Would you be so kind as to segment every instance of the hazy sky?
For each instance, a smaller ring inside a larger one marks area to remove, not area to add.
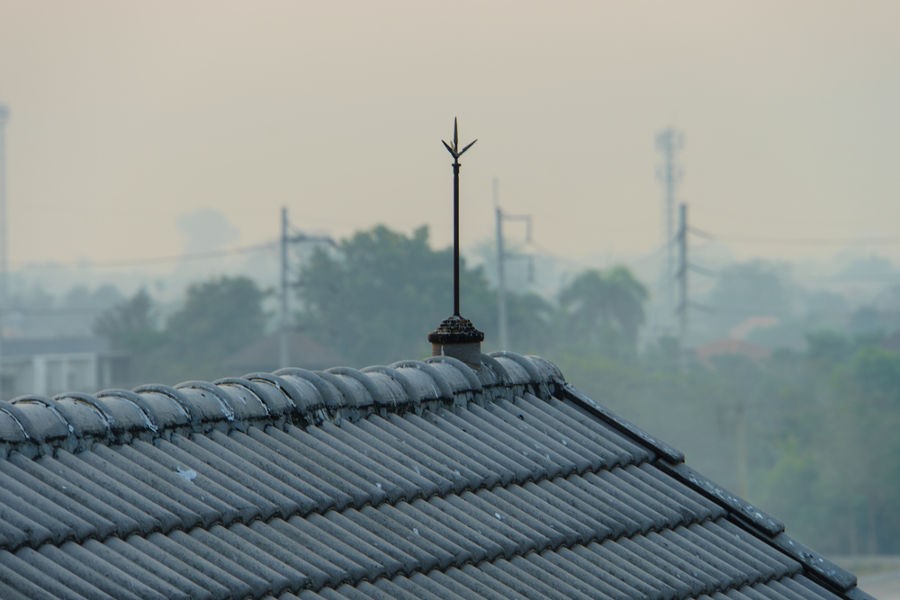
[[[660,244],[662,195],[655,173],[660,160],[654,141],[656,132],[670,124],[684,131],[682,200],[688,201],[694,226],[725,236],[826,239],[900,235],[900,1],[811,1],[555,2],[303,1],[41,2],[0,0],[0,100],[11,107],[7,138],[11,262],[146,257],[183,251],[184,215],[201,210],[220,211],[240,233],[237,244],[261,243],[278,235],[279,206],[288,205],[295,225],[342,235],[381,221],[404,231],[428,222],[437,245],[450,241],[450,158],[440,143],[458,114],[462,139],[480,138],[463,162],[463,243],[493,236],[490,178],[497,176],[505,209],[534,215],[536,238],[547,251],[574,256],[596,253],[637,254],[651,251]],[[736,246],[743,256],[829,255],[836,246],[755,244]],[[900,243],[877,247],[898,257]]]

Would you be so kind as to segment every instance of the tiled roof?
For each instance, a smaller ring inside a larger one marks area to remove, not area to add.
[[[366,369],[286,370],[217,381],[45,398],[27,397],[0,405],[0,598],[279,598],[683,598],[746,599],[869,598],[855,586],[855,578],[786,536],[780,524],[684,466],[680,453],[625,422],[567,384],[553,365],[538,358],[503,353],[484,357],[480,372],[447,357]]]

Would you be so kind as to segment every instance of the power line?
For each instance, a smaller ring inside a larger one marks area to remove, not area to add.
[[[231,255],[245,254],[259,251],[275,249],[278,245],[278,241],[274,240],[257,244],[217,250],[187,253],[121,260],[93,261],[74,263],[52,263],[19,265],[19,269],[91,268],[109,268],[130,267],[178,261],[183,261],[214,258]]]
[[[733,243],[773,243],[789,245],[841,245],[854,244],[858,245],[875,244],[900,244],[900,236],[844,237],[790,237],[768,236],[758,236],[735,234],[717,234],[708,232],[692,227],[689,232],[707,239]]]

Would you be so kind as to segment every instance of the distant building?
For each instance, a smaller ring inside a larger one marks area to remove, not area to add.
[[[128,365],[127,357],[110,351],[107,341],[96,337],[74,337],[70,338],[37,338],[7,339],[2,341],[2,383],[3,395],[7,398],[28,394],[50,396],[67,391],[90,392],[121,384]]]

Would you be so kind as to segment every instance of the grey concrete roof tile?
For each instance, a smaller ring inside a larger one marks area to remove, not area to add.
[[[140,536],[131,536],[127,541],[111,538],[102,544],[94,541],[84,545],[66,544],[61,549],[75,559],[89,565],[93,565],[95,560],[109,566],[98,565],[97,568],[115,577],[131,578],[169,598],[185,597],[189,598],[202,597],[207,594],[209,589],[217,589],[218,584],[210,580],[203,580],[196,571],[184,568],[184,564],[174,559]],[[198,579],[202,580],[202,584],[194,583]]]
[[[286,432],[275,429],[265,432],[270,436],[306,458],[304,465],[324,479],[351,497],[353,506],[360,506],[367,503],[379,503],[385,500],[386,494],[383,490],[379,490],[366,471],[357,463],[340,453],[334,452],[326,445],[305,435],[304,431],[296,428],[291,428]]]
[[[366,518],[360,511],[350,510],[343,513],[332,511],[326,513],[325,518],[343,531],[348,533],[348,538],[356,537],[375,550],[390,559],[390,563],[382,562],[383,568],[379,576],[391,577],[397,572],[411,572],[417,569],[424,569],[421,559],[418,555],[414,557],[407,550],[412,545],[392,532]],[[360,527],[361,522],[367,526]]]
[[[598,514],[593,510],[591,506],[569,492],[560,484],[566,480],[555,479],[538,482],[528,482],[522,486],[524,490],[538,498],[543,502],[552,506],[562,513],[569,516],[569,520],[575,520],[578,526],[592,532],[595,537],[607,537],[612,535],[613,530],[605,521],[598,518]]]
[[[429,496],[440,492],[441,488],[430,479],[423,476],[421,467],[408,465],[409,461],[403,459],[401,454],[393,452],[391,446],[381,444],[350,422],[340,426],[322,426],[322,433],[331,436],[329,442],[333,444],[342,444],[356,453],[361,464],[371,470],[380,473],[384,479],[394,484],[402,494],[392,496],[390,501],[395,502],[400,499],[410,499],[420,496]],[[445,480],[444,490],[451,490],[451,482]]]
[[[370,422],[374,419],[369,418],[359,423],[345,423],[340,429],[348,438],[377,451],[380,460],[417,485],[416,495],[428,496],[435,493],[444,495],[455,491],[454,482],[433,469],[427,462],[411,455],[408,449],[390,439],[378,428],[368,428],[359,425]],[[376,436],[373,431],[381,431],[383,436]]]
[[[399,449],[415,454],[419,463],[441,476],[450,482],[451,490],[458,492],[471,487],[491,487],[501,482],[503,476],[508,481],[513,479],[514,474],[503,466],[485,457],[480,461],[473,460],[471,450],[461,449],[436,435],[424,435],[405,419],[392,416],[386,420],[376,415],[359,423],[360,428],[370,431],[381,443],[395,443]]]
[[[602,543],[594,543],[574,549],[588,560],[598,564],[604,565],[604,569],[611,575],[620,579],[629,587],[638,591],[641,597],[677,597],[685,593],[679,590],[682,582],[671,583],[672,578],[667,572],[656,567],[652,562],[648,563],[616,541],[608,540]]]
[[[703,527],[694,527],[689,530],[695,544],[717,552],[723,559],[737,562],[747,578],[756,578],[761,573],[771,574],[774,570],[784,573],[786,566],[764,558],[755,552],[749,554],[740,543],[734,543],[733,536],[721,529],[719,525],[720,521],[705,522]]]
[[[37,551],[28,548],[16,553],[18,557],[41,570],[45,577],[50,577],[60,582],[64,582],[84,595],[125,600],[138,600],[140,597],[132,591],[135,586],[142,587],[146,598],[153,598],[164,600],[162,596],[133,579],[128,579],[129,586],[120,587],[123,582],[121,578],[115,583],[108,578],[106,569],[96,570],[100,561],[94,560],[86,564],[65,553],[53,544],[46,544]]]
[[[588,485],[599,486],[601,481],[606,483],[605,490],[608,494],[623,504],[635,510],[642,517],[642,522],[660,526],[667,524],[678,524],[697,517],[689,512],[686,516],[683,510],[676,506],[674,501],[665,496],[658,496],[652,493],[647,493],[647,487],[631,474],[628,467],[594,473],[588,473],[584,475],[584,480]]]
[[[278,505],[283,517],[297,512],[306,513],[318,507],[317,503],[296,486],[301,481],[288,481],[259,466],[267,461],[264,456],[260,456],[242,444],[240,439],[217,432],[212,432],[209,436],[197,436],[193,441],[213,456],[225,462],[231,469],[235,469],[244,485],[250,486]]]
[[[469,598],[483,598],[493,600],[504,600],[520,596],[519,594],[499,581],[493,580],[479,573],[478,569],[469,565],[462,568],[453,568],[449,569],[445,572],[446,576],[454,582],[470,590]]]
[[[538,570],[518,557],[514,557],[512,561],[502,559],[478,566],[482,578],[489,578],[502,583],[523,598],[534,597],[560,599],[568,597],[565,592],[573,593],[573,590],[563,590],[549,586],[533,575]],[[577,593],[571,597],[579,598]]]
[[[16,565],[11,567],[6,565],[6,561],[0,559],[0,590],[3,594],[2,598],[8,598],[12,600],[23,598],[30,600],[58,600],[65,597],[65,588],[57,583],[50,581],[45,577],[40,576],[40,572],[30,568],[23,572],[18,570]],[[1,556],[7,552],[0,552]],[[35,580],[35,571],[38,576]]]
[[[468,564],[462,567],[461,571],[468,577],[484,587],[489,587],[502,593],[505,598],[523,599],[530,597],[519,590],[512,575],[501,570],[496,570],[489,572],[484,568],[492,563],[488,563],[485,565],[477,565]],[[540,597],[539,593],[534,595]]]
[[[106,488],[95,483],[66,468],[52,458],[45,458],[37,460],[28,459],[20,455],[12,455],[6,463],[26,472],[43,484],[34,491],[41,493],[41,488],[47,488],[63,494],[75,502],[66,502],[67,506],[81,504],[88,511],[97,513],[114,525],[114,530],[122,532],[144,530],[151,531],[155,524],[150,517],[136,510],[119,496]],[[143,521],[143,525],[137,521],[135,517]]]
[[[194,485],[224,502],[236,511],[236,516],[227,511],[224,515],[232,520],[235,516],[241,521],[246,522],[259,517],[271,517],[279,511],[279,505],[244,485],[242,477],[236,479],[216,467],[224,467],[234,475],[238,473],[228,468],[220,460],[215,467],[193,454],[197,447],[188,443],[183,436],[173,436],[174,444],[166,440],[159,440],[158,447],[162,464],[173,472],[180,474],[187,483]]]
[[[16,554],[14,560],[8,560],[7,556],[0,557],[6,566],[18,570],[22,568],[21,563],[15,564],[18,560],[39,571],[44,577],[54,581],[64,582],[68,592],[94,600],[120,600],[97,587],[89,580],[83,578],[75,572],[68,569],[66,564],[51,560],[42,554],[30,548],[26,548]],[[125,589],[120,596],[121,600],[129,600],[129,595]],[[160,595],[157,595],[158,600],[163,600]]]
[[[220,565],[229,568],[229,572],[246,582],[254,589],[255,598],[267,593],[276,594],[292,586],[292,579],[288,575],[297,576],[296,571],[255,547],[251,546],[238,536],[230,532],[227,528],[218,525],[208,530],[197,528],[189,532],[188,536],[201,544],[199,554],[208,549],[208,559],[221,561]]]
[[[365,595],[360,597],[376,599],[377,600],[392,600],[396,599],[413,600],[420,597],[427,597],[422,594],[414,594],[401,587],[395,582],[384,579],[380,579],[373,583],[366,581],[362,582],[355,588],[360,593]],[[338,589],[349,597],[355,597],[344,590],[350,587],[346,584]],[[422,591],[427,593],[427,589]]]
[[[134,479],[119,479],[115,478],[81,458],[82,454],[76,455],[61,451],[57,453],[56,460],[70,470],[62,476],[67,480],[76,482],[81,481],[89,482],[106,490],[116,490],[115,495],[121,502],[114,506],[135,520],[140,525],[138,531],[145,534],[155,531],[168,530],[182,524],[178,516],[167,509],[164,504],[159,503],[153,491]],[[121,534],[126,535],[133,531],[120,529]],[[131,486],[138,483],[138,490]],[[43,457],[39,462],[50,460]],[[86,489],[90,494],[93,490]],[[77,479],[73,473],[78,475]]]
[[[571,598],[596,598],[603,594],[595,587],[584,580],[573,577],[570,571],[566,569],[557,562],[549,559],[550,555],[559,558],[558,552],[547,551],[549,552],[533,552],[524,556],[517,556],[513,561],[524,561],[534,566],[533,575],[548,585],[565,593]]]
[[[254,428],[247,432],[246,439],[240,440],[260,456],[267,455],[276,467],[303,482],[301,492],[315,500],[318,507],[323,510],[330,508],[343,508],[353,502],[355,497],[363,493],[346,478],[341,477],[345,474],[356,480],[355,475],[342,469],[335,471],[326,467],[315,457],[301,451],[289,436],[277,440],[271,427],[266,433]],[[276,470],[273,476],[280,476]]]
[[[442,546],[433,543],[426,537],[422,535],[415,522],[395,510],[390,510],[386,507],[376,508],[368,506],[358,511],[347,511],[345,516],[359,526],[378,534],[384,539],[389,541],[394,540],[395,545],[416,560],[417,567],[423,571],[429,571],[436,568],[443,569],[454,562],[455,553],[461,550],[454,545],[453,552]]]
[[[309,429],[308,435],[319,440],[323,447],[329,447],[333,455],[339,455],[350,464],[355,466],[354,470],[361,475],[365,476],[370,485],[374,485],[379,492],[383,492],[387,501],[393,502],[420,495],[419,488],[416,484],[405,477],[406,473],[399,472],[383,461],[383,457],[377,449],[354,443],[342,436],[339,428],[331,424],[323,424],[323,426]],[[415,472],[410,472],[411,477],[415,477]],[[382,494],[376,493],[376,498]],[[373,500],[377,503],[382,500]]]
[[[458,530],[464,532],[469,539],[468,531],[476,532],[477,538],[470,538],[488,553],[489,557],[510,554],[514,552],[517,545],[523,541],[521,535],[512,528],[509,521],[501,512],[506,512],[506,507],[489,501],[492,506],[486,510],[479,510],[466,500],[474,498],[470,492],[466,492],[463,497],[437,498],[431,499],[428,504],[461,524]]]
[[[635,461],[635,456],[621,448],[610,447],[609,443],[603,444],[599,438],[582,434],[578,425],[568,415],[552,409],[548,402],[543,402],[548,406],[541,406],[535,403],[540,401],[531,396],[519,397],[514,405],[506,400],[501,404],[506,411],[518,416],[540,431],[543,436],[550,438],[557,442],[557,450],[560,445],[569,450],[567,457],[578,465],[577,469],[581,471],[591,468],[595,469],[604,466],[613,466]]]
[[[158,447],[140,440],[130,445],[117,446],[114,450],[125,461],[124,466],[131,462],[134,473],[140,473],[148,485],[159,485],[159,490],[189,507],[202,517],[205,525],[220,521],[230,523],[240,518],[239,507],[243,502],[220,485],[204,477],[186,465],[174,459]]]
[[[327,600],[354,600],[353,596],[349,596],[336,590],[332,588],[327,588],[320,591],[321,597]]]
[[[597,532],[585,527],[583,523],[566,511],[561,510],[520,486],[508,488],[500,488],[487,492],[509,503],[504,512],[519,517],[523,522],[531,525],[538,524],[550,531],[554,532],[558,537],[550,536],[552,546],[557,546],[561,544],[572,544],[595,539],[600,533],[604,533],[609,530]],[[506,520],[504,514],[500,513],[502,518]]]
[[[562,498],[578,507],[582,513],[597,522],[603,524],[610,532],[608,537],[617,537],[626,533],[640,530],[641,525],[634,517],[634,511],[628,509],[604,494],[599,490],[585,489],[582,476],[573,475],[563,479],[553,480],[551,489],[554,493],[558,490]],[[549,487],[552,482],[547,481],[538,483],[543,487]]]
[[[597,569],[595,564],[587,561],[572,549],[563,548],[556,552],[545,552],[542,556],[548,561],[554,564],[565,573],[563,577],[571,581],[573,585],[584,586],[600,597],[616,600],[630,600],[638,596],[638,591],[628,586],[623,581],[612,576],[604,569]]]
[[[208,525],[222,517],[217,511],[184,492],[170,481],[176,476],[165,479],[157,475],[143,465],[127,459],[118,451],[121,447],[114,449],[100,445],[94,451],[78,455],[82,460],[127,486],[149,500],[177,516],[176,525],[185,530],[200,524]]]
[[[558,397],[565,398],[580,410],[587,412],[603,422],[611,432],[614,431],[656,453],[662,458],[673,464],[681,463],[684,459],[683,453],[658,439],[604,407],[598,402],[583,394],[567,383],[562,383],[563,394]]]
[[[354,580],[361,580],[367,578],[372,572],[377,572],[380,567],[379,563],[343,540],[330,535],[308,519],[294,517],[287,521],[276,520],[272,523],[273,527],[277,527],[282,534],[295,540],[307,548],[307,552],[318,554],[338,567],[341,570],[333,573],[339,583],[347,579]]]
[[[715,503],[688,487],[680,481],[672,479],[652,463],[646,463],[637,468],[627,468],[628,473],[638,479],[648,487],[643,488],[650,496],[666,498],[673,502],[676,508],[686,514],[708,515],[714,519],[727,513],[721,505]]]
[[[225,560],[183,532],[177,531],[168,536],[154,534],[145,539],[159,550],[152,555],[165,564],[181,565],[180,572],[191,578],[198,584],[202,581],[211,588],[222,586],[229,590],[234,596],[243,597],[253,594],[254,590],[263,587],[263,583],[251,578],[253,585],[246,582],[244,578],[233,572],[236,566]],[[196,573],[201,576],[194,579]]]
[[[727,542],[739,548],[744,552],[765,565],[769,572],[778,577],[795,574],[802,569],[802,565],[791,557],[777,551],[769,544],[731,522],[723,518],[706,525],[710,532],[714,532],[722,542]]]
[[[340,555],[329,550],[325,552],[317,552],[314,547],[317,542],[313,540],[305,540],[298,537],[297,531],[281,519],[275,519],[267,524],[257,520],[248,527],[255,534],[284,549],[287,554],[294,559],[293,564],[309,578],[313,586],[318,589],[327,585],[335,585],[340,582],[344,572]],[[329,560],[329,556],[336,561]]]
[[[588,473],[582,476],[565,478],[563,485],[570,485],[570,490],[574,493],[578,492],[582,498],[593,498],[589,501],[613,517],[610,527],[614,527],[615,535],[630,535],[646,529],[647,523],[664,523],[663,516],[633,502],[628,497],[624,497],[616,492],[615,487],[616,479],[603,480],[597,477],[592,477],[593,473]]]
[[[535,531],[522,527],[522,524],[503,517],[501,511],[506,514],[505,507],[497,506],[496,498],[486,499],[470,492],[466,492],[461,496],[452,496],[445,498],[446,502],[454,506],[457,510],[469,513],[474,521],[478,523],[480,531],[489,537],[503,548],[503,554],[507,556],[517,553],[530,551],[534,546]]]
[[[475,529],[480,525],[454,511],[448,513],[449,505],[439,507],[434,503],[417,500],[411,503],[402,503],[396,507],[417,519],[423,526],[428,527],[463,549],[465,557],[461,562],[479,562],[491,556],[502,552],[502,547],[495,543]]]
[[[657,560],[659,565],[665,565],[672,574],[689,585],[691,594],[695,595],[729,586],[730,580],[726,573],[722,571],[716,563],[702,563],[693,556],[677,543],[678,532],[664,531],[665,535],[655,532],[650,532],[644,536],[622,541],[623,545],[633,542],[634,546],[628,546],[636,553],[644,552],[643,556]]]
[[[444,581],[440,581],[433,577],[426,576],[415,572],[411,577],[400,576],[393,579],[380,579],[375,582],[375,587],[386,592],[395,589],[399,590],[404,597],[436,599],[452,598],[458,600],[468,596],[460,596],[452,587],[448,587]]]
[[[788,584],[790,580],[786,579],[784,580],[775,580],[767,583],[766,588],[772,592],[773,596],[785,600],[808,600],[811,598],[817,599],[830,598],[820,592],[818,595],[811,596],[800,592]]]
[[[766,600],[767,598],[766,594],[759,590],[766,588],[765,584],[757,584],[757,586],[745,586],[728,592],[728,598],[733,598],[736,600]]]
[[[279,596],[279,600],[294,600],[298,599],[303,600],[324,600],[325,596],[311,590],[304,590],[298,594],[300,595],[288,594],[284,594]]]
[[[430,522],[424,518],[421,512],[412,507],[409,503],[403,502],[395,506],[385,505],[376,510],[371,507],[364,507],[361,511],[370,516],[376,512],[384,515],[405,528],[400,532],[420,538],[432,548],[432,552],[440,562],[440,568],[445,568],[457,562],[463,562],[470,557],[464,548],[466,543],[464,539],[437,522]]]
[[[545,559],[542,553],[533,552],[523,556],[519,555],[509,560],[509,564],[517,568],[553,592],[554,597],[589,600],[598,596],[595,590],[591,590],[586,586],[572,579],[567,572],[556,564]]]
[[[812,597],[815,597],[816,592],[822,595],[821,586],[816,583],[809,578],[801,574],[797,574],[789,579],[785,579],[781,580],[787,585],[789,581],[792,589],[803,590]],[[825,597],[829,599],[829,600],[839,598],[836,594],[829,593]]]
[[[283,517],[299,511],[299,504],[284,494],[293,494],[283,483],[262,471],[228,450],[228,446],[234,445],[228,439],[224,445],[215,444],[209,436],[194,436],[193,440],[182,436],[175,436],[171,442],[183,453],[180,457],[192,459],[191,466],[207,477],[216,479],[237,495],[245,499],[257,509],[254,514],[246,516],[246,520],[259,517],[268,519],[276,512]]]
[[[229,528],[229,534],[237,537],[241,542],[234,542],[241,547],[243,552],[261,561],[267,566],[283,574],[289,578],[291,587],[321,587],[328,579],[328,574],[308,560],[304,553],[293,551],[283,543],[279,544],[276,540],[270,527],[262,522],[255,522],[257,528],[249,527],[242,524],[236,524]]]
[[[527,402],[520,403],[522,407],[534,411],[537,418],[544,414],[550,415],[566,429],[577,440],[583,445],[591,445],[597,448],[598,453],[602,450],[607,453],[610,467],[635,462],[644,462],[652,459],[653,455],[647,448],[639,445],[616,432],[607,428],[601,430],[596,427],[596,420],[588,413],[568,401],[553,397],[543,400],[531,394],[526,394],[524,398]]]
[[[468,599],[477,597],[473,589],[465,585],[457,578],[450,577],[447,572],[440,570],[428,572],[427,574],[417,573],[409,578],[416,581],[426,578],[434,582],[439,585],[444,589],[448,590],[448,594],[452,594],[455,596],[447,596]],[[453,569],[455,572],[459,569]]]
[[[492,404],[491,410],[475,405],[468,412],[472,419],[479,418],[492,425],[517,442],[530,447],[542,459],[553,463],[558,468],[549,472],[554,476],[587,470],[603,466],[601,460],[591,460],[588,453],[579,454],[542,428],[532,425],[532,419],[525,420],[524,413],[510,404]],[[545,416],[544,421],[553,421]]]
[[[679,545],[681,549],[689,554],[689,559],[702,564],[712,564],[718,570],[726,573],[732,585],[750,584],[765,577],[769,573],[754,568],[738,558],[740,550],[729,544],[712,544],[706,539],[698,535],[697,531],[705,528],[701,525],[686,527],[682,526],[670,531],[659,532],[664,537],[678,535],[672,542]]]
[[[363,559],[358,562],[369,566],[370,572],[392,576],[403,569],[403,561],[392,553],[387,552],[378,547],[383,545],[364,532],[357,533],[348,520],[340,518],[340,514],[330,511],[324,515],[312,514],[305,521],[317,528],[321,533],[320,539],[329,540],[329,543],[336,543],[350,547]],[[351,525],[350,529],[345,527]]]
[[[457,447],[462,446],[474,460],[482,456],[502,465],[513,474],[513,480],[517,482],[529,480],[537,476],[546,476],[546,470],[543,465],[527,457],[527,454],[533,454],[532,450],[521,441],[514,442],[501,432],[488,424],[482,426],[475,426],[451,411],[443,410],[429,418],[440,419],[438,426],[431,422],[432,428],[457,441]],[[423,426],[429,420],[413,415],[409,420],[411,426]],[[468,410],[463,416],[468,417]],[[512,448],[507,444],[513,442]],[[508,479],[503,483],[509,483]]]
[[[498,419],[482,418],[489,417],[491,413],[473,404],[472,410],[456,414],[448,411],[444,417],[446,421],[474,437],[497,452],[513,460],[519,473],[516,481],[525,481],[531,479],[542,479],[574,471],[574,466],[557,456],[551,457],[548,450],[535,442],[512,435],[508,432],[505,424]],[[474,416],[473,411],[484,411],[480,417]]]
[[[472,464],[481,461],[496,474],[501,484],[505,485],[513,481],[525,481],[533,474],[529,468],[507,455],[506,449],[494,447],[478,438],[469,431],[470,427],[464,424],[462,429],[456,424],[447,422],[442,418],[451,413],[441,412],[439,425],[434,421],[415,415],[406,415],[402,418],[392,415],[390,419],[392,423],[417,436],[424,441],[437,440],[451,447],[467,458],[466,465],[472,468]],[[429,417],[435,418],[434,414]]]
[[[46,544],[38,551],[43,558],[53,564],[58,565],[71,573],[79,579],[87,582],[112,598],[119,600],[137,600],[141,598],[156,598],[164,600],[162,593],[145,585],[130,575],[121,571],[103,560],[86,551],[78,544],[70,542],[65,546],[71,550],[76,548],[81,551],[71,552],[65,552],[60,548],[52,544]],[[39,563],[27,553],[22,552],[20,556],[38,567]],[[69,576],[63,576],[62,581],[69,581]]]
[[[8,547],[15,547],[25,544],[37,546],[49,541],[60,543],[75,533],[73,528],[61,519],[65,517],[67,511],[61,511],[52,506],[46,507],[47,513],[32,503],[35,495],[29,492],[21,496],[17,495],[6,489],[0,489],[0,519],[3,525],[2,533],[9,542]]]
[[[30,562],[7,551],[0,551],[0,576],[13,573],[17,574],[8,580],[14,582],[24,578],[33,584],[36,593],[34,597],[45,597],[58,599],[87,600],[93,600],[105,597],[103,593],[95,588],[88,590],[87,583],[79,581],[77,586],[71,585],[64,579],[65,583],[61,583],[59,573],[61,568],[57,566],[49,573],[34,565]],[[23,592],[32,586],[23,586],[18,589]]]

